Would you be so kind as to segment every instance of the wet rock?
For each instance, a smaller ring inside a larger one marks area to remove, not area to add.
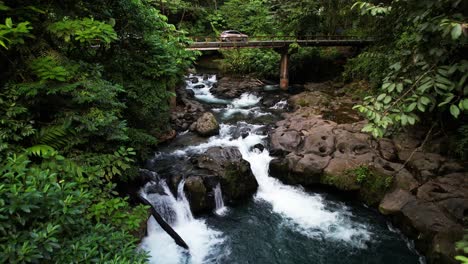
[[[385,139],[381,139],[378,141],[379,147],[379,151],[382,158],[389,161],[396,161],[397,159],[397,151],[395,146],[392,140],[384,138]]]
[[[197,84],[199,85],[194,85],[193,88],[198,89],[205,88],[205,85],[203,84]]]
[[[324,173],[321,178],[320,182],[327,185],[333,186],[341,190],[350,191],[355,191],[360,189],[360,187],[356,181],[356,176],[350,173],[347,173],[348,171],[357,167],[358,165],[351,160],[346,158],[333,158],[328,164],[328,166],[324,169]]]
[[[153,184],[146,187],[145,190],[147,194],[152,194],[167,195],[163,187],[158,184]]]
[[[197,167],[208,171],[219,178],[226,202],[233,204],[249,198],[257,191],[258,184],[250,169],[250,164],[246,161],[242,159],[242,156],[238,149],[234,147],[227,147],[223,148],[219,147],[213,147],[208,150],[197,158]]]
[[[462,172],[466,170],[460,163],[453,161],[446,161],[448,162],[443,162],[443,163],[439,169],[438,175],[443,175],[456,172]]]
[[[296,130],[292,130],[276,129],[270,138],[271,144],[271,148],[274,150],[283,150],[289,152],[295,151],[301,143],[302,141],[302,134]]]
[[[139,181],[144,183],[148,182],[155,181],[155,182],[159,180],[159,176],[156,172],[145,169],[139,169]]]
[[[299,184],[305,186],[309,186],[316,183],[319,183],[324,169],[328,164],[330,157],[324,157],[312,154],[301,155],[297,155],[293,153],[289,153],[284,159],[275,159],[270,162],[269,170],[271,176],[279,179],[285,183],[294,185]]]
[[[335,150],[335,136],[333,133],[334,126],[330,125],[323,125],[321,126],[317,126],[308,130],[304,134],[304,142],[302,148],[302,153],[306,154],[310,153],[321,156],[328,156],[332,154]]]
[[[417,191],[417,197],[422,200],[435,203],[441,208],[442,208],[461,224],[468,225],[468,220],[467,216],[468,208],[468,173],[453,173],[429,181],[422,185]]]
[[[379,210],[384,214],[394,215],[396,221],[400,223],[404,232],[415,239],[417,246],[425,252],[433,263],[454,263],[453,258],[455,254],[454,243],[461,238],[463,230],[462,226],[453,221],[451,218],[447,217],[443,210],[435,204],[418,198],[406,191],[397,189],[392,192],[387,194],[379,205]],[[453,245],[448,248],[449,244]]]
[[[206,112],[195,122],[194,129],[199,135],[204,136],[210,136],[215,135],[219,133],[219,125],[215,117],[212,113],[208,112]]]
[[[295,95],[290,97],[288,101],[291,106],[295,109],[297,109],[303,107],[309,107],[318,109],[322,110],[330,106],[331,102],[331,97],[328,95],[324,93],[318,91],[315,91],[311,92],[306,92]]]
[[[395,175],[394,178],[394,186],[397,188],[407,191],[411,192],[415,190],[419,187],[419,183],[409,171],[405,169],[399,169]]]
[[[199,176],[193,176],[186,179],[184,189],[190,204],[191,209],[194,214],[198,214],[202,212],[208,211],[207,200],[206,202],[207,191],[204,184],[203,179]]]
[[[251,148],[259,150],[260,152],[264,150],[266,148],[261,144],[260,143],[255,145]]]
[[[406,162],[407,160],[407,167],[418,177],[419,181],[424,182],[437,175],[437,173],[442,164],[446,159],[439,154],[431,153],[416,152],[413,154],[409,151],[400,151],[398,155],[399,155],[400,159]]]
[[[397,214],[397,213],[401,212],[402,208],[411,201],[415,201],[417,199],[412,194],[405,190],[400,189],[396,189],[396,190],[392,192],[385,195],[379,206],[379,210],[382,214],[387,215]]]
[[[211,92],[218,97],[223,98],[229,99],[233,99],[238,97],[242,94],[247,92],[251,93],[259,90],[263,87],[263,83],[255,79],[247,77],[243,77],[239,78],[235,77],[223,77],[218,80],[217,86],[212,88]]]

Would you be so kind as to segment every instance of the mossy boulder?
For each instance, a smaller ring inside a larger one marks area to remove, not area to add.
[[[242,158],[240,151],[234,147],[212,147],[203,154],[198,157],[196,161],[196,167],[204,170],[211,175],[218,177],[220,182],[225,202],[234,204],[253,196],[257,189],[258,184],[250,168],[250,164]]]
[[[194,214],[197,214],[209,210],[208,205],[206,197],[207,195],[207,191],[202,178],[199,176],[193,176],[186,179],[184,189],[190,204],[191,209]]]
[[[220,127],[218,122],[213,114],[209,112],[205,112],[194,124],[194,128],[193,128],[199,135],[204,136],[210,136],[215,135],[219,133],[219,129]]]

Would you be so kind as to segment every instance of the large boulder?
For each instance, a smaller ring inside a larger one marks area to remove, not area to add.
[[[314,91],[310,92],[305,92],[292,96],[289,100],[290,105],[291,105],[296,109],[303,107],[310,107],[317,110],[318,114],[321,110],[321,109],[325,108],[330,105],[332,101],[329,95],[319,91]]]
[[[468,173],[453,173],[428,181],[417,189],[417,197],[422,200],[435,203],[439,207],[450,214],[452,218],[457,220],[461,224],[468,225]]]
[[[258,184],[250,168],[250,164],[246,161],[242,159],[242,155],[238,149],[234,147],[212,147],[196,159],[196,167],[206,170],[211,174],[219,177],[219,179],[224,196],[227,202],[232,204],[250,198],[257,191]]]
[[[319,183],[324,169],[328,164],[330,160],[329,156],[322,157],[318,155],[312,154],[298,155],[294,153],[290,153],[283,159],[275,159],[270,162],[270,168],[269,166],[270,175],[288,184],[300,184],[304,186],[309,186],[313,184]]]
[[[335,137],[333,133],[334,125],[330,124],[324,124],[319,126],[316,126],[308,130],[303,132],[305,134],[303,146],[301,151],[303,154],[307,154],[311,153],[322,157],[329,156],[335,151]]]
[[[194,123],[193,128],[199,135],[204,136],[210,136],[215,135],[219,133],[219,124],[217,121],[215,116],[210,112],[206,112]]]
[[[219,79],[216,86],[211,89],[211,92],[218,97],[223,98],[231,99],[239,97],[242,93],[258,91],[264,84],[256,79],[247,77],[230,77],[226,76]]]
[[[207,191],[203,181],[202,177],[198,176],[193,176],[186,179],[184,187],[186,194],[190,204],[191,209],[194,214],[198,214],[205,211],[209,209],[207,201]]]
[[[456,263],[454,260],[455,250],[453,244],[461,238],[463,231],[463,227],[446,214],[445,211],[434,203],[420,198],[413,195],[407,191],[401,189],[397,189],[392,192],[387,194],[379,205],[379,209],[383,214],[392,215],[395,221],[400,225],[404,233],[416,239],[416,244],[430,259],[431,263]]]
[[[303,135],[299,132],[295,130],[291,130],[282,128],[279,128],[274,131],[270,138],[271,146],[272,151],[276,151],[281,150],[288,152],[291,152],[297,150],[302,141],[302,137]]]

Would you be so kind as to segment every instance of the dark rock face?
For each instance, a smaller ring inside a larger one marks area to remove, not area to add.
[[[226,202],[231,203],[236,203],[252,196],[257,191],[258,184],[254,176],[251,171],[249,163],[242,159],[242,155],[237,148],[231,147],[222,148],[220,147],[214,147],[209,149],[203,154],[198,157],[196,167],[206,170],[211,174],[217,176],[220,182],[224,197],[226,198]]]
[[[404,132],[391,138],[376,140],[361,131],[366,122],[340,124],[322,119],[316,106],[325,106],[331,101],[328,97],[315,91],[291,97],[290,103],[295,104],[295,112],[284,114],[284,120],[277,122],[276,127],[270,134],[271,155],[276,157],[270,164],[270,174],[286,183],[310,186],[318,183],[332,186],[341,190],[356,192],[368,204],[379,205],[379,209],[383,214],[390,215],[403,231],[407,235],[415,239],[417,248],[429,257],[429,263],[455,263],[454,243],[461,238],[464,228],[468,228],[468,177],[466,166],[454,160],[450,160],[436,152],[428,152],[428,150],[443,150],[443,140],[435,139],[435,147],[429,142],[425,142],[429,147],[423,149],[422,143],[426,133],[417,130]],[[360,168],[368,168],[365,175],[358,181],[356,171]]]
[[[221,98],[231,99],[239,97],[242,94],[246,92],[254,92],[259,91],[264,84],[259,81],[255,79],[246,77],[242,78],[230,77],[223,77],[218,80],[217,86],[212,88],[211,92],[218,97]]]
[[[207,210],[207,190],[204,184],[202,177],[198,176],[194,176],[186,179],[184,189],[186,191],[187,197],[189,201],[192,212],[195,214],[197,214]]]
[[[424,199],[421,199],[402,189],[397,189],[386,195],[380,204],[379,209],[383,214],[393,215],[395,220],[402,228],[405,233],[415,238],[417,246],[421,250],[429,257],[430,263],[455,263],[454,258],[455,252],[454,243],[462,238],[463,230],[463,226],[452,219],[453,214],[448,214],[437,204]],[[459,205],[459,201],[455,201],[453,205]],[[453,201],[445,200],[450,203]]]
[[[205,111],[203,105],[194,99],[194,92],[183,87],[179,87],[176,89],[177,99],[177,104],[175,109],[171,113],[171,122],[173,127],[178,131],[183,131],[188,129],[190,125],[196,121]],[[198,78],[194,78],[196,82],[198,82]]]

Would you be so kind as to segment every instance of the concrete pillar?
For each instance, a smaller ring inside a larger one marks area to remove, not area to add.
[[[280,72],[280,88],[283,90],[287,90],[289,85],[288,67],[289,59],[289,55],[287,49],[283,51],[282,51],[281,55]]]

